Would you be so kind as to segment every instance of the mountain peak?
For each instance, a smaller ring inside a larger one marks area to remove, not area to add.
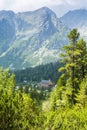
[[[15,14],[13,18],[9,16],[8,12],[4,11],[5,15],[0,15],[0,30],[1,28],[0,35],[0,65],[4,67],[8,67],[12,69],[17,68],[15,69],[20,69],[28,67],[36,66],[42,64],[44,64],[58,60],[58,56],[55,55],[59,54],[59,52],[60,48],[59,50],[58,47],[61,48],[64,43],[65,45],[66,40],[65,35],[67,35],[67,33],[66,29],[62,29],[65,27],[61,25],[60,26],[58,19],[56,15],[52,10],[47,7],[43,7],[34,11],[22,12]]]
[[[35,11],[44,11],[50,13],[55,14],[51,9],[45,6]]]
[[[51,9],[45,6],[43,7],[42,7],[34,11],[35,12],[40,13],[38,12],[45,13],[56,15]]]
[[[40,8],[37,10],[42,10],[49,11],[53,12],[51,9],[45,6]]]
[[[63,16],[61,17],[67,17],[71,16],[72,18],[72,14],[74,16],[80,17],[81,16],[82,17],[86,15],[87,15],[87,10],[85,9],[75,9],[77,10],[72,10],[68,12]]]
[[[20,14],[19,15],[21,14],[28,15],[38,15],[39,16],[43,14],[48,14],[56,16],[56,15],[50,8],[46,7],[42,7],[33,11],[20,12],[16,14]]]

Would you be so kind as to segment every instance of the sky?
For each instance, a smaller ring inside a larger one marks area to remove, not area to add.
[[[70,10],[79,9],[87,9],[87,0],[0,0],[0,10],[13,10],[15,12],[19,12],[32,11],[45,6],[51,9],[56,13],[58,17],[60,17],[66,13]]]

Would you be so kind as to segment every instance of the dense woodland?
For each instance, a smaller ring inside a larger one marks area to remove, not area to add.
[[[48,79],[52,80],[52,82],[56,83],[58,79],[58,77],[59,77],[61,73],[59,71],[58,73],[58,68],[60,68],[63,64],[59,62],[54,62],[56,63],[50,63],[46,65],[42,65],[32,68],[26,68],[28,69],[14,71],[15,76],[16,80],[16,82],[20,84],[21,83],[22,83],[26,80],[28,82],[34,81],[35,82],[39,82],[43,79],[50,80]]]
[[[57,82],[56,87],[50,93],[50,97],[45,100],[37,100],[37,98],[33,98],[30,94],[20,90],[20,88],[16,88],[16,85],[14,75],[9,73],[8,70],[4,70],[0,69],[0,129],[3,130],[87,130],[87,49],[86,42],[82,39],[80,39],[80,35],[77,29],[73,29],[68,35],[69,43],[68,45],[63,47],[63,53],[59,56],[61,56],[61,61],[64,65],[57,70],[62,73],[60,77]]]

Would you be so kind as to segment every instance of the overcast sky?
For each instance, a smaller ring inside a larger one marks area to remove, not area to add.
[[[12,10],[16,12],[32,11],[33,10],[40,8],[44,6],[46,6],[50,8],[54,11],[55,11],[55,12],[58,16],[59,17],[63,15],[65,13],[70,10],[77,9],[87,9],[87,0],[0,0],[0,10]]]

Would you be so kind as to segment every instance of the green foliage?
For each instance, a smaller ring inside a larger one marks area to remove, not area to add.
[[[57,81],[57,80],[61,73],[60,73],[57,71],[59,67],[60,68],[62,65],[62,63],[58,62],[54,62],[56,63],[52,63],[45,65],[41,65],[34,68],[28,68],[24,70],[18,71],[13,72],[15,73],[17,83],[23,83],[24,79],[25,80],[28,82],[32,81],[39,82],[43,79],[48,79],[46,80],[51,79],[55,84]]]
[[[61,53],[62,59],[63,64],[64,62],[64,66],[59,69],[60,73],[62,70],[63,74],[60,77],[57,83],[57,85],[51,93],[50,100],[51,104],[50,111],[47,113],[45,123],[45,129],[48,130],[86,130],[87,128],[87,51],[86,42],[82,39],[78,40],[79,34],[76,29],[73,29],[69,34],[68,36],[70,43],[69,45],[64,47],[64,52],[62,55]]]
[[[80,88],[78,94],[75,96],[77,96],[76,101],[77,99],[77,105],[79,105],[83,107],[85,107],[86,104],[87,106],[87,77],[85,78],[84,79],[80,85]]]
[[[86,66],[87,68],[87,50],[86,43],[83,39],[79,39],[79,34],[77,30],[78,29],[75,29],[71,30],[71,31],[68,36],[70,42],[69,45],[63,47],[64,52],[62,55],[61,53],[62,61],[64,64],[64,66],[58,70],[61,71],[59,72],[63,71],[63,76],[66,81],[65,80],[65,85],[63,85],[67,87],[66,88],[71,87],[71,93],[72,94],[68,95],[70,102],[72,102],[72,105],[76,103],[75,96],[76,98],[76,93],[78,93],[79,87],[79,85],[85,76],[87,71]]]
[[[64,66],[58,70],[63,72],[59,79],[56,86],[51,93],[49,100],[44,101],[42,104],[43,106],[39,102],[45,96],[48,94],[45,90],[44,93],[35,87],[30,87],[27,85],[24,87],[16,87],[16,85],[14,80],[14,76],[7,72],[9,71],[0,69],[0,129],[3,130],[55,130],[87,130],[87,69],[87,49],[85,41],[82,39],[78,40],[79,34],[76,29],[73,29],[68,36],[70,41],[69,45],[64,47],[64,53],[62,54]],[[47,69],[48,68],[44,68],[42,72],[46,73]],[[53,64],[51,64],[50,68],[47,66],[49,69],[53,69]],[[38,74],[39,69],[36,69],[37,71],[34,71]],[[26,74],[28,74],[27,70],[26,72],[25,70]]]
[[[67,99],[66,99],[70,93],[68,89],[67,91],[67,86],[64,90],[64,87],[60,86],[62,87],[57,86],[54,90],[51,95],[52,96],[51,99],[51,108],[49,112],[47,113],[46,117],[47,117],[45,121],[45,129],[47,130],[51,129],[52,130],[58,130],[56,129],[61,130],[86,130],[87,128],[87,76],[81,83],[79,87],[80,88],[78,93],[76,95],[76,99],[77,103],[72,106],[67,101]],[[54,108],[56,109],[53,109]]]
[[[4,70],[0,69],[0,129],[5,130],[25,130],[29,129],[34,130],[38,125],[38,129],[41,121],[40,120],[40,110],[38,106],[36,104],[29,96],[29,95],[23,93],[18,90],[16,90],[15,85],[14,79],[14,75],[10,75],[8,72],[8,70]]]
[[[51,130],[49,129],[54,130],[86,130],[87,128],[87,108],[81,109],[71,108],[73,109],[67,108],[63,108],[65,109],[60,109],[55,111],[51,111],[48,113],[47,114],[47,118],[45,122],[45,130]]]
[[[75,44],[77,40],[78,39],[80,34],[79,33],[77,30],[78,29],[73,29],[73,31],[72,29],[68,35],[68,39],[69,37],[70,42]]]

